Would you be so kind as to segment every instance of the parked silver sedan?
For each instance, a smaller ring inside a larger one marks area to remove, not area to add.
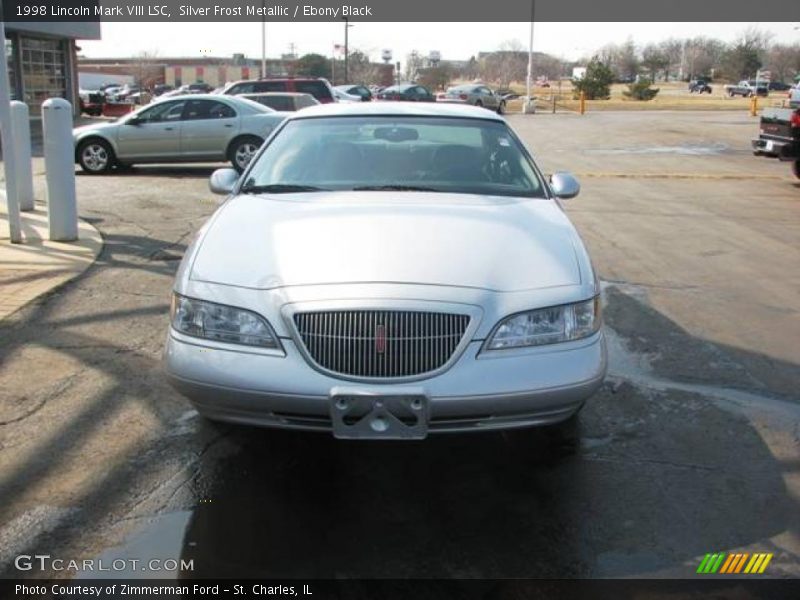
[[[466,84],[448,88],[445,93],[440,93],[437,97],[437,102],[442,102],[468,104],[492,110],[502,115],[505,111],[506,105],[506,100],[501,96],[497,94],[488,87],[482,84]]]
[[[332,432],[338,438],[423,438],[430,432],[470,431],[552,424],[571,419],[601,384],[607,368],[597,280],[587,250],[559,203],[578,194],[579,184],[569,173],[556,173],[548,181],[504,119],[476,107],[417,103],[322,104],[290,115],[262,148],[242,176],[227,168],[211,175],[211,190],[228,196],[187,250],[175,281],[164,359],[169,380],[208,418],[237,423]]]
[[[285,116],[257,103],[238,97],[203,94],[160,100],[113,122],[96,123],[76,128],[73,132],[75,147],[75,159],[85,172],[92,174],[106,173],[113,167],[140,163],[230,161],[235,169],[242,171],[264,141]]]

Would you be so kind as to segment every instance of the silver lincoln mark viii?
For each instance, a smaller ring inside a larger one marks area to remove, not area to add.
[[[468,431],[555,424],[571,419],[602,383],[607,366],[597,279],[585,247],[559,203],[578,194],[579,184],[569,173],[555,173],[548,181],[502,116],[470,106],[391,102],[323,105],[298,111],[274,130],[241,177],[232,169],[217,170],[210,179],[211,190],[228,196],[188,249],[176,277],[165,357],[168,378],[207,418],[229,422],[331,432],[339,438],[423,438],[430,432]]]

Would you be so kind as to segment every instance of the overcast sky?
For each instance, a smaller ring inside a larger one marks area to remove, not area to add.
[[[259,58],[261,54],[261,23],[115,23],[103,22],[101,41],[80,41],[83,54],[89,57],[122,57],[135,55],[143,51],[156,52],[162,57],[223,56],[242,53],[251,58]],[[350,48],[368,52],[373,60],[379,60],[381,49],[392,49],[395,60],[403,61],[413,48],[423,53],[438,49],[444,59],[466,59],[479,51],[493,51],[506,41],[516,39],[527,48],[530,25],[525,23],[355,23],[350,30]],[[639,45],[675,37],[692,37],[702,35],[732,41],[746,27],[753,25],[773,33],[773,42],[800,42],[799,23],[539,23],[535,26],[534,49],[572,60],[579,58],[610,42],[623,43],[629,36]],[[343,24],[339,22],[325,23],[267,23],[267,57],[276,57],[289,52],[292,43],[299,54],[314,52],[330,56],[334,42],[343,44]]]

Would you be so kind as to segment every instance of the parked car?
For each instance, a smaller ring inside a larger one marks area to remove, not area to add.
[[[507,89],[500,90],[496,90],[495,93],[507,102],[521,97],[521,95],[511,90]]]
[[[163,94],[174,90],[174,87],[168,84],[156,84],[153,88],[152,93],[155,98]]]
[[[426,102],[436,102],[436,97],[426,87],[415,84],[403,84],[388,87],[377,94],[376,99],[381,100],[409,101]]]
[[[79,90],[79,104],[81,114],[86,114],[90,116],[100,116],[103,111],[103,106],[106,100],[105,92],[98,90]]]
[[[336,102],[352,103],[357,102],[361,102],[362,98],[359,96],[349,94],[338,88],[333,88],[333,92]]]
[[[786,91],[791,90],[792,86],[783,82],[779,81],[770,81],[767,86],[769,91]]]
[[[268,93],[244,94],[240,96],[259,103],[276,111],[291,112],[320,104],[311,94],[282,92],[266,92]]]
[[[335,88],[349,95],[359,97],[363,101],[371,101],[373,98],[373,93],[367,86],[361,85],[340,85]]]
[[[560,203],[578,194],[580,185],[564,171],[546,178],[503,118],[472,106],[423,104],[360,103],[316,106],[289,115],[240,177],[233,169],[217,170],[211,177],[210,190],[228,197],[186,252],[174,284],[170,323],[164,356],[167,378],[207,418],[235,423],[330,432],[338,438],[415,439],[433,432],[475,431],[570,422],[603,381],[607,366],[598,281],[585,247]]]
[[[437,96],[437,102],[463,103],[485,108],[496,111],[499,114],[503,114],[506,106],[506,100],[484,85],[467,84],[448,88],[447,91]]]
[[[796,108],[764,108],[760,120],[760,130],[759,137],[751,142],[755,155],[778,159],[778,160],[791,163],[793,174],[800,179],[800,101]]]
[[[114,122],[93,124],[74,129],[75,161],[89,174],[108,173],[113,166],[125,166],[138,163],[171,162],[230,161],[236,169],[243,170],[266,138],[285,116],[244,98],[198,94],[193,94],[174,98],[161,99]]]
[[[700,94],[705,93],[711,94],[713,90],[711,86],[707,80],[701,79],[690,81],[688,88],[690,93],[696,93]]]
[[[131,95],[141,93],[141,88],[137,85],[127,84],[112,94],[111,99],[116,102],[121,102],[127,100]]]
[[[751,97],[755,95],[762,96],[768,96],[769,91],[765,82],[759,82],[757,86],[755,80],[744,80],[735,85],[726,85],[724,88],[729,97],[741,96],[746,97]]]
[[[800,82],[788,91],[787,97],[790,107],[800,108]]]
[[[224,87],[221,93],[227,95],[232,95],[271,92],[293,92],[310,94],[321,104],[334,102],[333,90],[327,80],[323,78],[268,78],[270,79],[249,80],[233,82]]]
[[[179,89],[185,90],[191,93],[202,93],[207,94],[212,92],[214,88],[210,84],[203,82],[195,82],[191,83],[182,85]]]

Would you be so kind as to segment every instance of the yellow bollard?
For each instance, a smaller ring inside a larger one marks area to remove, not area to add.
[[[757,105],[758,99],[755,95],[751,97],[750,115],[754,117],[758,115],[757,114],[758,106]]]
[[[585,114],[585,110],[586,96],[585,91],[581,91],[580,96],[580,113],[581,115]]]

